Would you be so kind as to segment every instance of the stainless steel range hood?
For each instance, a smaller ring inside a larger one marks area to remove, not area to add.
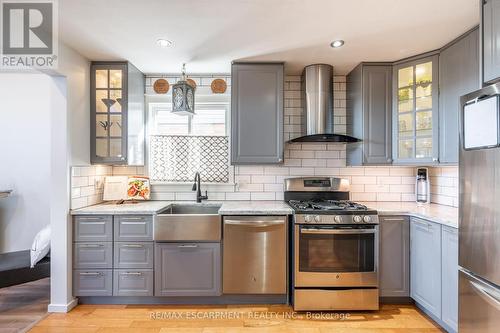
[[[358,142],[360,140],[350,136],[333,133],[333,66],[324,64],[314,64],[305,67],[302,74],[302,84],[303,96],[305,104],[305,112],[302,121],[302,129],[301,127],[302,136],[291,140],[288,142]]]

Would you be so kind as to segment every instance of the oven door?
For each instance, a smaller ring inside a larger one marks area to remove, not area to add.
[[[295,287],[378,287],[378,226],[374,225],[369,226],[347,225],[317,226],[295,225]]]

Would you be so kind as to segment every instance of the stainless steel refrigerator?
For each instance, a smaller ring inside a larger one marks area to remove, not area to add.
[[[500,119],[499,106],[500,83],[498,83],[461,97],[460,132],[459,175],[460,180],[459,189],[460,197],[459,218],[459,332],[500,332],[500,136],[499,123]]]

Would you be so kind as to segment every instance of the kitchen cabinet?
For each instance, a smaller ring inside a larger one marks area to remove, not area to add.
[[[441,164],[448,163],[458,163],[458,137],[459,127],[460,97],[465,94],[471,92],[480,88],[479,69],[479,29],[475,28],[459,38],[441,50],[439,61],[439,161]]]
[[[220,243],[155,243],[155,296],[216,296],[220,295],[221,285],[221,270]]]
[[[380,297],[401,297],[410,298],[410,222],[408,217],[404,216],[379,216],[380,242]]]
[[[392,148],[394,164],[435,164],[439,161],[438,128],[438,86],[439,82],[438,75],[438,55],[434,54],[425,57],[403,62],[396,63],[393,68],[393,115],[392,119],[393,127],[393,150]]]
[[[498,42],[500,39],[500,0],[482,0],[481,22],[482,38],[482,59],[483,81],[485,83],[491,83],[497,81],[500,77],[500,43]]]
[[[442,226],[442,309],[442,320],[452,331],[457,332],[458,330],[458,229],[446,226]]]
[[[144,103],[145,81],[144,75],[135,67],[127,62],[91,62],[91,87],[90,91],[91,99],[90,103],[91,107],[91,125],[91,154],[90,159],[92,164],[111,164],[144,165]]]
[[[431,222],[416,218],[411,218],[410,229],[410,262],[411,280],[410,287],[411,297],[423,308],[437,319],[441,318],[441,273],[441,225]]]
[[[284,98],[283,94],[284,78],[284,63],[233,63],[232,67],[231,112],[231,164],[274,164],[283,162],[284,149],[283,118]]]
[[[347,134],[360,139],[362,142],[347,145],[347,164],[352,166],[376,164],[377,165],[392,164],[392,113],[392,64],[362,63],[347,75]]]

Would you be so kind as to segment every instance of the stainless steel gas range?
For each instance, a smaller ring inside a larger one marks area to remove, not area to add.
[[[377,310],[379,306],[378,275],[378,218],[377,211],[369,209],[365,206],[349,201],[349,185],[347,181],[339,178],[318,177],[286,178],[285,185],[285,200],[295,210],[293,252],[293,308],[298,311],[309,310]]]

